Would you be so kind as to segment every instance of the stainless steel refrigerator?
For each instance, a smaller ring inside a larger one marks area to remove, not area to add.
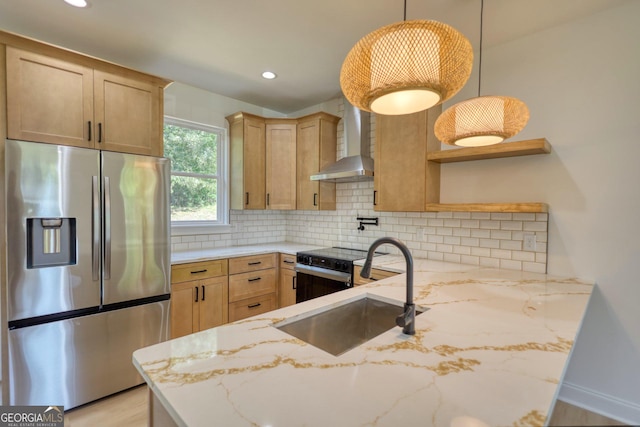
[[[166,159],[47,144],[8,140],[5,147],[5,176],[7,232],[7,292],[9,375],[9,404],[14,405],[60,405],[70,409],[143,382],[132,364],[132,351],[168,339],[170,291],[169,183],[170,165]]]

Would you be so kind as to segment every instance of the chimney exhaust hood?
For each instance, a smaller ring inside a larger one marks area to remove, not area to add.
[[[343,97],[344,110],[343,119],[344,134],[346,151],[346,156],[335,163],[317,173],[309,178],[313,181],[347,182],[367,181],[373,179],[374,167],[374,161],[370,156],[370,113],[359,109],[352,105],[347,99]]]

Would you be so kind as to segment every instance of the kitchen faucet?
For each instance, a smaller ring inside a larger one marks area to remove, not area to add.
[[[404,305],[404,313],[400,315],[396,318],[396,324],[403,328],[403,333],[409,335],[415,335],[415,305],[413,302],[413,260],[410,252],[406,245],[397,239],[389,237],[382,237],[373,242],[368,251],[367,257],[361,272],[361,277],[366,278],[370,278],[372,260],[375,250],[381,245],[386,244],[390,244],[398,247],[404,256],[406,263],[406,301]]]

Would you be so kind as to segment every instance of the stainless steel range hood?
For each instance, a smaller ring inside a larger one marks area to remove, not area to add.
[[[370,155],[370,113],[361,110],[355,107],[345,98],[343,98],[344,108],[343,122],[346,151],[346,156],[309,178],[313,181],[350,182],[372,180],[374,172],[374,162]]]

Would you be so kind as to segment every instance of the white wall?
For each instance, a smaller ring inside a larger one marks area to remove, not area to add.
[[[487,50],[483,55],[483,93],[515,96],[526,102],[531,112],[530,122],[516,140],[546,137],[554,148],[551,155],[444,165],[442,169],[442,202],[541,201],[550,204],[548,267],[549,274],[576,276],[595,280],[599,287],[592,300],[567,371],[560,397],[625,419],[633,424],[640,424],[640,222],[637,215],[640,210],[640,49],[640,1],[630,1],[612,9]]]

